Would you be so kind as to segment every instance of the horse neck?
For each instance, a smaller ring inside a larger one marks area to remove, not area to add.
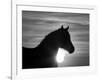
[[[37,48],[43,50],[47,50],[48,52],[57,51],[59,47],[54,43],[56,42],[49,42],[49,41],[46,43],[42,43],[37,46]]]
[[[50,34],[43,39],[45,40],[41,41],[42,42],[38,45],[38,49],[39,48],[46,50],[46,49],[50,51],[51,51],[55,50],[53,51],[58,50],[59,46],[58,48],[59,45],[57,41],[55,36],[58,36],[58,34],[53,33],[51,34]]]

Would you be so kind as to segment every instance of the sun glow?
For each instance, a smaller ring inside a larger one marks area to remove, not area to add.
[[[66,53],[68,53],[68,52],[62,48],[59,48],[57,53],[56,58],[57,63],[62,63],[64,60],[65,55],[66,57]]]

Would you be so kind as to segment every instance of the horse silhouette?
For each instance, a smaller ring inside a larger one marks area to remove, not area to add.
[[[58,49],[58,48],[62,48],[68,51],[69,53],[70,54],[74,52],[74,47],[71,41],[70,35],[68,31],[69,27],[69,25],[67,28],[63,28],[63,24],[60,29],[59,27],[59,29],[52,32],[45,36],[45,37],[40,43],[37,47],[33,48],[28,48],[22,47],[22,68],[24,69],[39,68],[55,67],[57,67],[57,62],[55,61],[55,57],[57,53]]]

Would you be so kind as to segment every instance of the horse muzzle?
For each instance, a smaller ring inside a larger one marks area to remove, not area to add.
[[[70,47],[69,53],[72,54],[75,50],[75,48],[73,46],[71,49]]]

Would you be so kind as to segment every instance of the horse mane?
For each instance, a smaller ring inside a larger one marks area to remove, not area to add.
[[[58,33],[60,29],[56,29],[58,30],[55,30],[46,35],[43,39],[38,46],[41,46],[45,44],[45,43],[49,43],[48,42],[53,40],[55,36],[55,34],[57,34]]]

